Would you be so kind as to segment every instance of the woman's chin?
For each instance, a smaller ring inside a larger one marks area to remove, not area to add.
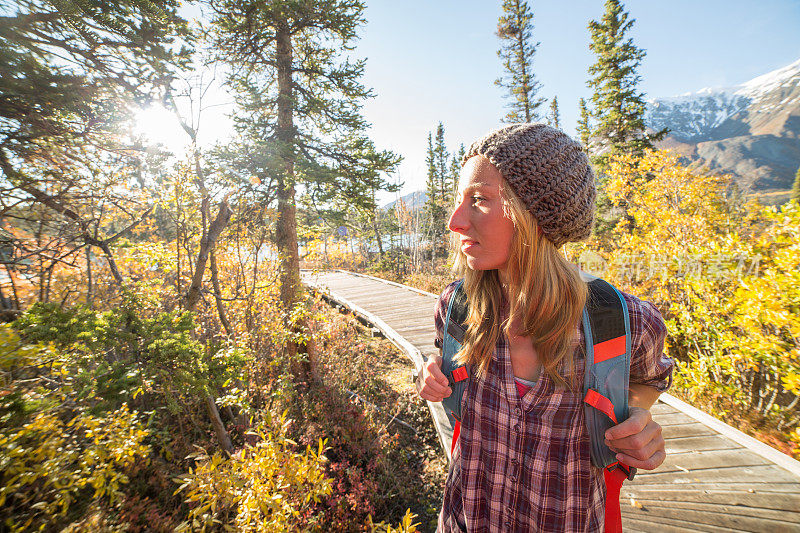
[[[492,264],[478,258],[466,255],[466,264],[471,270],[478,271],[482,271],[496,269],[497,267],[496,265]]]

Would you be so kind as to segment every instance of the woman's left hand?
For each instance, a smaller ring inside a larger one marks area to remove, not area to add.
[[[606,431],[605,444],[617,453],[617,459],[625,465],[646,470],[652,470],[658,467],[665,459],[665,441],[662,435],[662,427],[653,420],[650,411],[645,408],[630,406],[628,419]]]

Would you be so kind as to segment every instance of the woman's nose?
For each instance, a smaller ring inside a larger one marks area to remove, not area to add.
[[[460,202],[456,207],[451,216],[448,222],[448,229],[453,232],[462,233],[468,228],[468,219],[464,207],[464,202]]]

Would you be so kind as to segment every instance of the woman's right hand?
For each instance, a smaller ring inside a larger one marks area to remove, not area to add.
[[[441,370],[442,358],[440,355],[435,355],[425,362],[419,375],[416,382],[417,390],[420,397],[426,400],[434,402],[441,402],[444,398],[449,397],[452,391],[448,385],[448,381]]]

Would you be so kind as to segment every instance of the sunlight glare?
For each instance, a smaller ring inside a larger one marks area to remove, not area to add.
[[[145,143],[154,145],[159,144],[178,157],[190,142],[190,138],[182,128],[176,116],[171,112],[159,105],[154,105],[140,110],[135,113],[135,121],[134,132],[143,137]]]

